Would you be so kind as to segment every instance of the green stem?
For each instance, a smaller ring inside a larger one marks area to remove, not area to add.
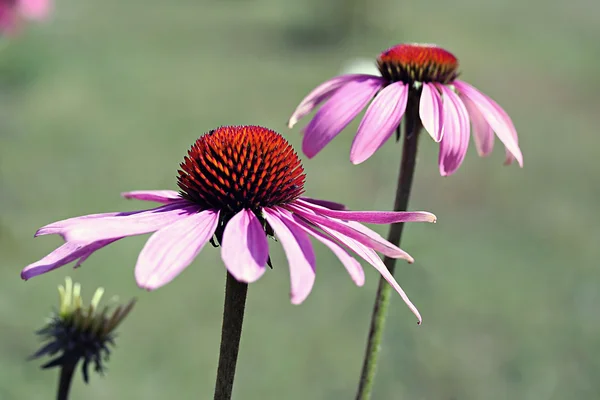
[[[244,283],[237,281],[231,274],[227,273],[225,297],[220,351],[216,382],[214,396],[214,400],[227,400],[231,399],[242,329],[248,285]]]
[[[373,388],[380,348],[392,291],[392,287],[386,282],[384,278],[380,278],[371,319],[370,327],[356,400],[366,400],[370,399]],[[419,132],[422,126],[419,119],[417,98],[410,96],[404,119],[405,128],[402,155],[393,211],[406,211],[411,191],[416,162]],[[395,245],[400,246],[404,223],[391,224],[387,240]],[[390,272],[394,273],[396,260],[385,256],[384,263]],[[400,127],[398,127],[398,137],[400,137]]]
[[[77,362],[67,362],[62,365],[60,370],[58,386],[57,395],[57,400],[68,400],[72,381]]]

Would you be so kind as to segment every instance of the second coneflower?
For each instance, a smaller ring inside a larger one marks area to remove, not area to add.
[[[277,236],[288,258],[291,280],[291,301],[295,304],[301,303],[311,291],[315,278],[315,257],[310,239],[314,238],[329,248],[339,259],[357,285],[364,284],[364,273],[353,253],[375,267],[403,299],[420,322],[421,317],[376,253],[413,262],[412,257],[360,223],[385,224],[403,222],[435,222],[435,215],[425,212],[411,212],[345,211],[341,204],[303,197],[305,174],[298,156],[286,140],[274,131],[256,126],[220,127],[200,137],[189,151],[180,167],[178,181],[180,191],[135,191],[122,194],[126,198],[163,203],[159,207],[143,211],[94,214],[56,222],[39,229],[36,235],[60,234],[67,242],[42,259],[26,267],[20,275],[25,280],[73,262],[78,266],[94,252],[124,237],[154,232],[139,255],[135,271],[136,280],[141,287],[151,290],[167,284],[190,264],[208,242],[221,247],[222,260],[230,274],[240,282],[253,282],[261,277],[270,263],[268,236]]]
[[[466,154],[470,137],[470,123],[473,128],[475,145],[481,157],[491,153],[494,141],[494,131],[506,149],[506,163],[510,164],[515,159],[522,167],[523,161],[515,128],[509,116],[496,102],[467,83],[458,79],[458,60],[452,53],[435,45],[401,44],[382,52],[376,61],[381,76],[362,74],[342,75],[329,80],[314,89],[298,106],[289,120],[290,128],[321,103],[326,102],[304,129],[303,152],[309,157],[314,157],[357,116],[368,103],[373,100],[359,126],[350,151],[351,163],[359,164],[371,157],[395,132],[408,109],[416,114],[424,128],[436,142],[440,142],[439,159],[439,170],[441,175],[450,175],[458,169]]]
[[[0,0],[0,33],[11,33],[17,28],[21,19],[40,20],[46,18],[50,12],[51,4],[51,0]]]

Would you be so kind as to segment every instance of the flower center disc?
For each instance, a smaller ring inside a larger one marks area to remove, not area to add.
[[[257,126],[228,126],[215,129],[201,136],[191,148],[180,167],[178,181],[182,197],[199,205],[204,209],[217,209],[234,213],[244,209],[260,210],[260,208],[286,204],[296,200],[304,191],[305,174],[298,155],[287,141],[279,134],[271,130]]]
[[[394,82],[401,81],[408,84],[412,84],[416,82],[435,82],[445,84],[452,82],[458,75],[457,71],[458,67],[458,60],[454,55],[446,50],[434,45],[408,44],[399,44],[381,53],[377,60],[378,67],[383,77],[388,80]]]

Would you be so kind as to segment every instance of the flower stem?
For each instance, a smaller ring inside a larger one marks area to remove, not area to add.
[[[239,349],[248,285],[238,281],[230,274],[227,272],[223,319],[219,360],[217,374],[214,396],[214,400],[227,400],[231,399],[234,379]]]
[[[361,400],[366,400],[370,399],[373,388],[376,370],[387,313],[389,306],[392,288],[384,279],[380,278],[371,319],[369,334],[356,399]],[[411,191],[416,162],[419,132],[422,126],[419,118],[418,103],[418,97],[410,96],[404,119],[404,135],[402,155],[393,211],[406,211]],[[404,223],[391,224],[387,240],[395,245],[400,246]],[[384,263],[390,272],[394,274],[396,260],[385,256]],[[400,127],[398,127],[398,139],[400,136]]]
[[[68,400],[72,381],[77,362],[66,362],[61,366],[60,370],[58,386],[57,395],[57,400]]]

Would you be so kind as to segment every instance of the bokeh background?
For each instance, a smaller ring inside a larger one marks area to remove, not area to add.
[[[598,154],[600,113],[598,66],[600,62],[600,5],[593,1],[456,0],[452,1],[322,0],[212,0],[58,0],[51,21],[27,26],[17,38],[3,40],[0,65],[0,399],[46,399],[54,397],[56,371],[44,372],[25,358],[39,346],[33,333],[57,303],[56,286],[69,274],[82,283],[87,299],[98,285],[125,300],[135,295],[140,302],[123,326],[105,378],[94,376],[87,387],[77,378],[73,391],[74,399],[212,399],[218,352],[225,272],[217,251],[209,247],[176,281],[153,293],[142,291],[134,284],[133,265],[147,237],[128,238],[98,252],[74,272],[68,266],[25,283],[19,279],[19,269],[47,254],[62,242],[56,237],[31,238],[37,228],[52,221],[90,213],[138,209],[149,205],[120,199],[119,192],[137,189],[175,189],[177,165],[198,135],[222,124],[261,124],[282,132],[298,150],[301,140],[299,129],[289,130],[284,125],[295,106],[315,85],[339,73],[354,58],[375,58],[380,51],[400,42],[434,42],[454,52],[461,61],[462,78],[494,98],[514,118],[525,159],[525,168],[502,166],[504,152],[498,143],[491,158],[479,159],[472,145],[461,169],[449,179],[438,176],[436,145],[423,136],[411,208],[436,212],[439,224],[408,225],[403,246],[418,260],[414,265],[400,264],[396,276],[425,317],[420,328],[397,295],[393,300],[373,399],[591,399],[600,397],[600,293],[598,201],[600,195]],[[318,244],[318,277],[312,294],[302,306],[290,305],[288,267],[279,247],[274,252],[275,269],[251,286],[234,395],[237,399],[346,399],[354,397],[378,275],[366,266],[367,284],[357,289],[336,259]],[[353,209],[391,209],[401,145],[390,142],[362,166],[352,166],[347,159],[356,121],[316,158],[306,163],[308,195],[343,202]]]

